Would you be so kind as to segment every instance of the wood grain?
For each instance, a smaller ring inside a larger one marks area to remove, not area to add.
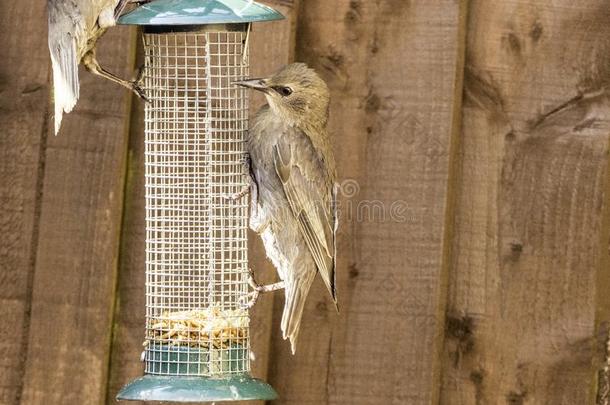
[[[48,111],[48,55],[45,31],[46,12],[44,2],[1,2],[0,7],[0,35],[3,44],[0,48],[0,125],[2,132],[0,139],[0,251],[0,305],[2,316],[0,324],[0,333],[4,338],[0,340],[0,404],[17,404],[20,399],[29,324],[30,299],[37,239],[37,219],[39,207],[41,171],[44,165],[44,149]],[[23,21],[42,21],[34,25],[24,24]]]
[[[126,130],[131,94],[114,84],[81,71],[81,97],[75,111],[65,116],[59,136],[50,138],[47,145],[35,277],[33,288],[31,322],[22,399],[22,404],[100,404],[105,400],[118,251],[118,238],[122,214],[126,148]],[[125,78],[133,74],[132,33],[128,28],[115,28],[101,40],[100,62],[110,70]]]
[[[606,362],[610,309],[608,267],[610,263],[610,11],[607,0],[471,0],[468,7],[466,67],[462,64],[466,1],[268,0],[288,17],[285,21],[255,24],[251,39],[251,76],[264,76],[296,58],[317,69],[333,91],[330,128],[343,186],[338,250],[340,315],[336,314],[322,281],[315,282],[307,303],[296,355],[292,356],[278,329],[284,298],[282,292],[262,296],[252,312],[253,374],[268,380],[281,394],[277,404],[475,404],[608,404],[610,377]],[[46,138],[53,123],[49,113],[49,65],[44,1],[25,0],[0,2],[0,235],[0,334],[0,404],[112,404],[119,388],[143,372],[139,359],[144,329],[144,188],[142,104],[120,87],[81,71],[82,95],[76,111],[65,116],[60,136]],[[135,32],[118,27],[101,40],[101,62],[112,71],[128,78],[134,71]],[[257,236],[250,235],[250,264],[262,282],[277,279]],[[250,100],[252,115],[265,100],[255,92]],[[465,74],[462,106],[460,74]]]
[[[116,302],[113,323],[113,334],[106,404],[114,403],[116,395],[125,384],[143,375],[143,364],[140,360],[145,333],[145,209],[144,128],[144,105],[140,100],[132,98],[128,147],[123,221],[120,236],[120,244],[119,267]],[[141,37],[138,33],[136,66],[140,66],[144,63]]]
[[[296,356],[290,356],[287,343],[274,333],[271,381],[280,392],[282,404],[317,404],[330,403],[353,404],[426,404],[435,403],[439,338],[443,328],[444,292],[443,257],[454,102],[460,98],[461,89],[456,89],[459,67],[461,1],[426,2],[306,1],[301,11],[297,35],[297,58],[306,61],[319,71],[330,86],[332,99],[330,128],[337,157],[340,178],[354,182],[344,184],[339,237],[338,292],[341,314],[337,316],[322,283],[316,282],[307,300]],[[281,315],[281,301],[277,301],[274,330]]]
[[[601,254],[606,254],[607,242],[601,243],[602,204],[608,165],[610,54],[610,10],[606,1],[478,1],[471,2],[464,100],[461,160],[455,223],[455,233],[443,369],[442,404],[582,404],[594,402],[595,364],[604,359],[595,359],[595,304],[597,271],[608,271],[600,267]]]
[[[144,279],[145,216],[144,207],[144,167],[143,144],[144,136],[142,103],[136,103],[131,123],[124,223],[121,235],[121,253],[117,305],[115,317],[115,337],[113,343],[110,378],[108,390],[108,402],[109,404],[122,386],[142,374],[143,370],[142,364],[139,360],[143,342],[145,318]],[[294,1],[266,1],[265,3],[275,8],[285,16],[285,20],[273,22],[253,24],[250,41],[250,70],[252,78],[268,75],[289,62],[294,54],[294,28],[298,9]],[[261,297],[251,314],[251,343],[256,359],[252,364],[252,375],[266,380],[267,374],[273,303],[273,295]],[[249,237],[249,259],[251,268],[254,269],[260,282],[270,282],[276,278],[272,265],[268,262],[258,236],[251,233]],[[264,102],[264,98],[258,94],[252,93],[250,113],[254,114]]]

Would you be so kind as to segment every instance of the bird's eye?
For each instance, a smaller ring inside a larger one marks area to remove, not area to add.
[[[290,87],[276,86],[278,87],[274,87],[274,90],[284,97],[290,96],[292,94],[292,90]]]

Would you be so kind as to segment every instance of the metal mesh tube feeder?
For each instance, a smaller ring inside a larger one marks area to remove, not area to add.
[[[274,399],[277,395],[268,384],[250,376],[250,349],[249,314],[242,304],[248,293],[247,218],[247,200],[226,198],[238,194],[246,187],[245,140],[248,123],[248,93],[232,84],[249,76],[248,47],[251,22],[283,19],[278,12],[266,6],[248,0],[155,0],[121,17],[119,23],[143,26],[145,62],[142,78],[147,101],[145,109],[146,244],[146,324],[143,359],[145,375],[125,386],[117,395],[118,400],[179,401],[188,402]]]

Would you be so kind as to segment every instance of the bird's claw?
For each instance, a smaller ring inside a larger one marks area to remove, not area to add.
[[[248,278],[248,284],[253,290],[238,299],[238,303],[241,307],[245,309],[249,309],[253,307],[256,303],[261,293],[266,292],[270,292],[278,290],[284,288],[284,283],[283,281],[275,283],[268,285],[261,285],[256,282],[252,269],[248,268],[249,275]]]
[[[250,189],[249,186],[244,186],[239,192],[231,194],[226,194],[221,197],[226,200],[231,201],[235,201],[245,196],[250,193]]]
[[[238,302],[242,308],[247,309],[252,308],[257,301],[261,291],[262,287],[255,281],[254,276],[252,269],[248,268],[248,274],[249,272],[248,281],[249,286],[254,290],[243,296],[239,297]]]
[[[132,89],[134,93],[144,101],[147,103],[151,102],[150,101],[147,97],[145,93],[143,88],[138,85],[137,82],[133,82],[135,83],[132,83]]]
[[[246,170],[248,171],[250,170],[251,160],[250,154],[247,151],[243,156],[241,160],[241,162],[245,167],[246,165]]]
[[[241,190],[235,193],[231,194],[226,194],[222,196],[225,200],[231,201],[235,201],[251,193],[250,185],[244,185]],[[240,162],[244,167],[246,173],[250,173],[250,166],[251,162],[250,158],[249,153],[246,152],[240,160]]]
[[[144,65],[143,65],[139,67],[137,75],[135,80],[131,83],[132,89],[136,95],[146,102],[149,103],[150,101],[146,95],[143,88],[142,89],[141,84],[143,80],[145,69]]]
[[[254,306],[257,301],[260,294],[260,292],[256,290],[255,290],[239,298],[238,303],[241,308],[246,310],[250,309]]]

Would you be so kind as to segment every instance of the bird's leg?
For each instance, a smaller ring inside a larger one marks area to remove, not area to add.
[[[267,285],[261,285],[257,283],[254,277],[253,271],[249,268],[249,275],[248,282],[253,291],[240,298],[240,303],[244,308],[248,309],[253,307],[257,301],[258,298],[261,293],[271,292],[279,290],[285,288],[284,282],[282,281]],[[246,302],[242,302],[247,298],[249,300]]]
[[[250,189],[249,185],[245,185],[239,192],[233,194],[225,195],[224,194],[223,198],[230,201],[235,201],[240,199],[246,195],[250,193]]]
[[[248,184],[244,186],[239,192],[229,195],[224,196],[224,198],[231,201],[235,201],[247,195],[247,194],[251,194],[251,216],[256,214],[256,209],[258,197],[258,190],[256,182],[252,171],[251,164],[250,154],[246,153],[241,163],[244,165],[244,169],[247,174],[248,172]]]
[[[99,65],[95,55],[95,49],[93,49],[84,56],[82,60],[84,65],[88,71],[99,76],[107,79],[123,86],[134,92],[138,96],[147,102],[148,100],[145,95],[143,90],[138,83],[140,79],[132,82],[122,79],[107,71]]]
[[[251,167],[251,161],[248,153],[246,153],[243,163],[246,167],[246,170],[248,174],[248,184],[241,190],[235,194],[222,196],[227,200],[234,201],[250,193],[250,204],[249,227],[254,231],[260,234],[271,224],[269,220],[264,220],[258,216],[258,186]]]
[[[139,6],[139,5],[147,3],[152,0],[119,0],[119,2],[114,10],[114,18],[117,20],[123,13],[125,9],[128,4],[135,4]]]
[[[119,0],[119,2],[116,7],[114,11],[114,16],[115,20],[119,20],[117,19],[122,15],[125,8],[130,1],[128,0]]]

